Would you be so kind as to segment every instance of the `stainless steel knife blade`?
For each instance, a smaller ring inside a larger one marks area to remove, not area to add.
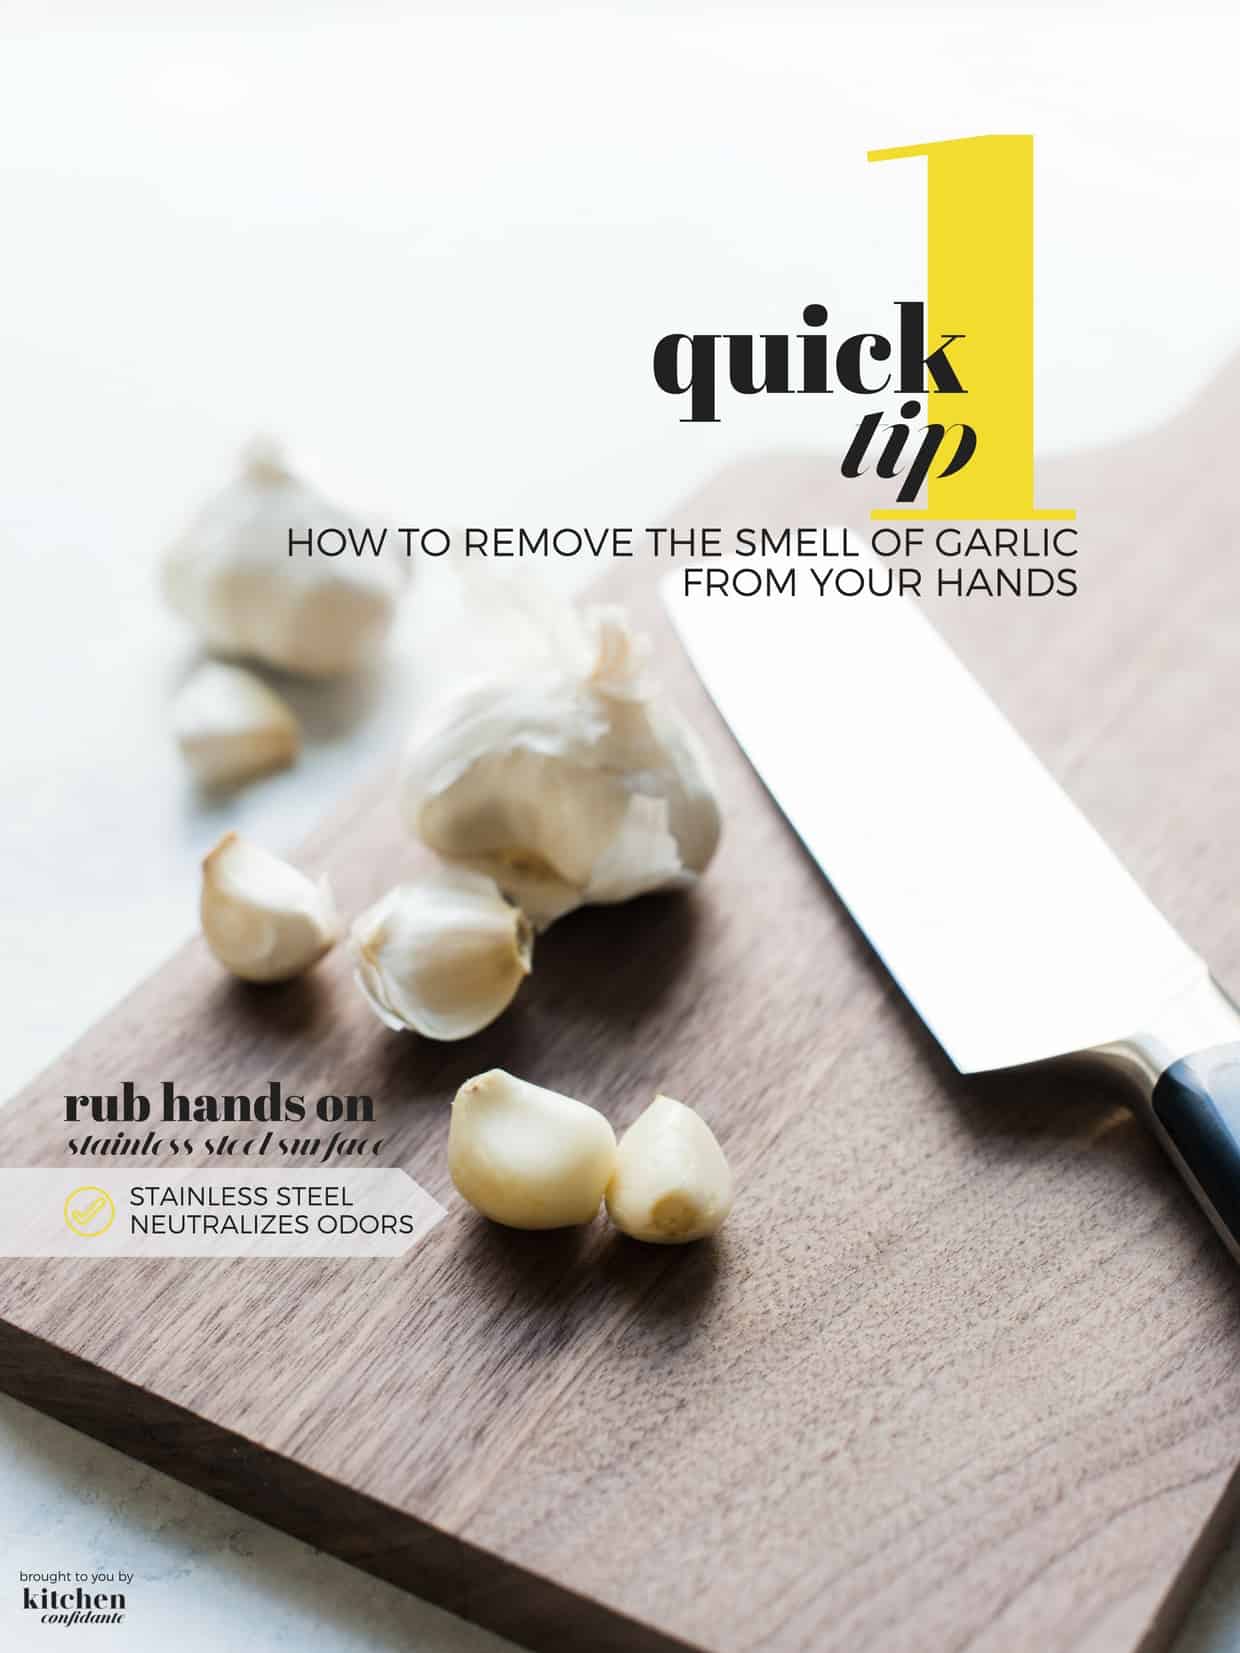
[[[1162,1008],[1210,980],[1205,964],[1181,939],[919,610],[908,598],[819,596],[806,578],[797,597],[685,596],[679,569],[664,582],[664,601],[700,677],[762,780],[921,1017],[961,1072],[989,1070],[1108,1045],[1150,1026]]]

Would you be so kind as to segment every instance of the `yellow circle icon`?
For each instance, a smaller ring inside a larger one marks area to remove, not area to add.
[[[84,1238],[99,1237],[111,1227],[116,1215],[114,1203],[110,1195],[103,1189],[93,1185],[84,1185],[72,1191],[65,1200],[63,1211],[65,1224],[74,1234]]]

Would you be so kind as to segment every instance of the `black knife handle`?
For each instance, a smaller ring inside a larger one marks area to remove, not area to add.
[[[1208,1216],[1233,1254],[1240,1260],[1240,1041],[1207,1048],[1173,1062],[1157,1079],[1151,1100],[1154,1122]]]

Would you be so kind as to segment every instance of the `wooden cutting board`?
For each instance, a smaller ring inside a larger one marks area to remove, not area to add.
[[[0,1115],[0,1164],[66,1164],[61,1095],[176,1079],[181,1090],[363,1090],[376,1097],[384,1163],[404,1166],[450,1208],[430,1238],[399,1261],[0,1262],[0,1384],[15,1395],[334,1553],[541,1650],[709,1649],[713,1653],[1125,1650],[1162,1643],[1213,1550],[1240,1448],[1240,1276],[1160,1155],[1114,1100],[1083,1079],[1041,1074],[961,1081],[911,1014],[733,746],[644,591],[664,679],[711,745],[728,805],[725,844],[699,892],[571,916],[540,942],[534,978],[511,1013],[477,1039],[443,1047],[385,1031],[359,1001],[340,950],[308,981],[265,992],[230,983],[192,943]],[[944,604],[935,616],[987,685],[1224,983],[1240,987],[1240,752],[1233,712],[1240,699],[1240,564],[1234,554],[1227,443],[1240,427],[1240,378],[1234,368],[1180,421],[1117,450],[1042,467],[1041,498],[1079,507],[1080,596]],[[462,1079],[494,1064],[597,1103],[623,1127],[661,1086],[699,1106],[714,1124],[738,1174],[739,1202],[718,1243],[677,1251],[643,1249],[605,1227],[532,1237],[488,1227],[454,1196],[444,1162],[448,1099]],[[679,513],[695,525],[819,524],[865,504],[822,457],[788,457],[733,468]],[[308,845],[304,865],[329,870],[346,912],[356,910],[416,864],[384,778],[349,801]],[[812,762],[816,721],[847,715],[847,706],[795,706]],[[916,854],[918,817],[935,799],[908,799],[909,854]],[[1013,844],[1012,876],[1039,850]]]

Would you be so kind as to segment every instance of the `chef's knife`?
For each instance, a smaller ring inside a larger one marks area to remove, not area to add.
[[[684,591],[683,570],[666,580],[663,598],[708,692],[766,786],[920,1016],[959,1070],[967,1074],[1071,1056],[1093,1058],[1129,1079],[1132,1097],[1233,1254],[1240,1260],[1240,1013],[912,602],[898,597],[819,595],[807,577],[799,595],[752,598]]]

